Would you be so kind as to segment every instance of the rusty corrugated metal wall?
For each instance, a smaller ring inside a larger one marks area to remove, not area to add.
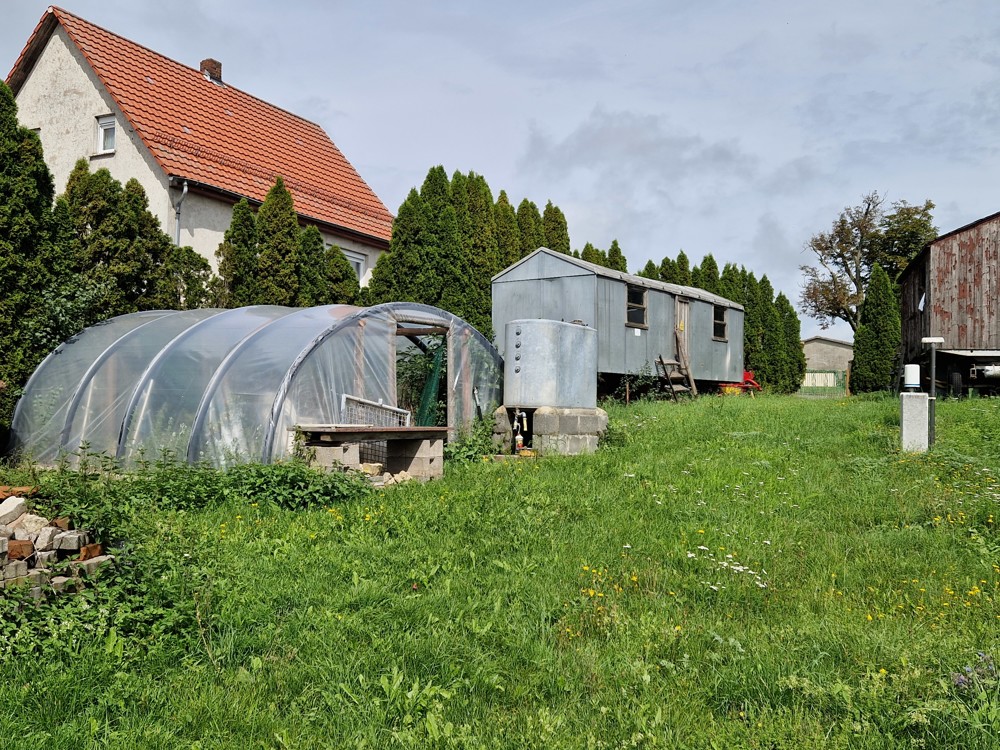
[[[905,361],[916,361],[923,350],[921,337],[940,336],[945,340],[942,350],[1000,350],[1000,213],[942,236],[931,243],[908,267],[901,278],[901,317]]]
[[[931,310],[929,336],[942,336],[945,340],[944,349],[1000,349],[1000,217],[995,217],[942,237],[933,242],[930,249],[928,270],[930,291],[929,301]]]

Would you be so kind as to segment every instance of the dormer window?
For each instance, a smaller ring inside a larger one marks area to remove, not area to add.
[[[97,154],[113,153],[115,149],[116,125],[115,117],[112,115],[97,117]]]

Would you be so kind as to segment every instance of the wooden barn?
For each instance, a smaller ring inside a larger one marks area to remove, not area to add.
[[[548,319],[567,322],[580,321],[598,330],[598,372],[603,376],[655,371],[656,358],[680,359],[677,349],[677,333],[686,347],[694,380],[703,386],[743,380],[743,306],[700,289],[664,283],[613,270],[541,247],[495,276],[492,281],[493,327],[502,354],[505,324],[517,319]]]
[[[945,343],[938,345],[938,386],[948,386],[955,392],[972,388],[987,392],[1000,392],[1000,212],[938,237],[924,248],[900,275],[903,362],[908,363],[926,362],[928,351],[921,339],[925,337],[942,337]]]

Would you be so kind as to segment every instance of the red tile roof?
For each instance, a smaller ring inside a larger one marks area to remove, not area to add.
[[[256,201],[263,201],[278,175],[282,175],[300,215],[373,239],[380,245],[389,242],[393,217],[320,126],[258,99],[227,84],[212,81],[196,69],[181,64],[97,26],[54,6],[43,15],[7,78],[16,95],[57,25],[61,25],[165,173]]]

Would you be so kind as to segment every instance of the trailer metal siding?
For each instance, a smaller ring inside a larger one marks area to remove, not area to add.
[[[743,380],[743,308],[736,303],[698,289],[665,284],[607,269],[541,248],[493,278],[493,322],[498,349],[503,346],[503,329],[508,321],[524,318],[539,318],[565,321],[580,320],[596,328],[598,335],[598,370],[603,373],[622,374],[653,370],[653,363],[658,356],[677,358],[675,334],[675,305],[678,297],[689,300],[688,350],[693,376],[699,380],[725,382]],[[646,289],[646,326],[640,327],[627,324],[628,290],[630,285]],[[727,310],[727,335],[725,340],[714,339],[714,309],[717,304]]]

